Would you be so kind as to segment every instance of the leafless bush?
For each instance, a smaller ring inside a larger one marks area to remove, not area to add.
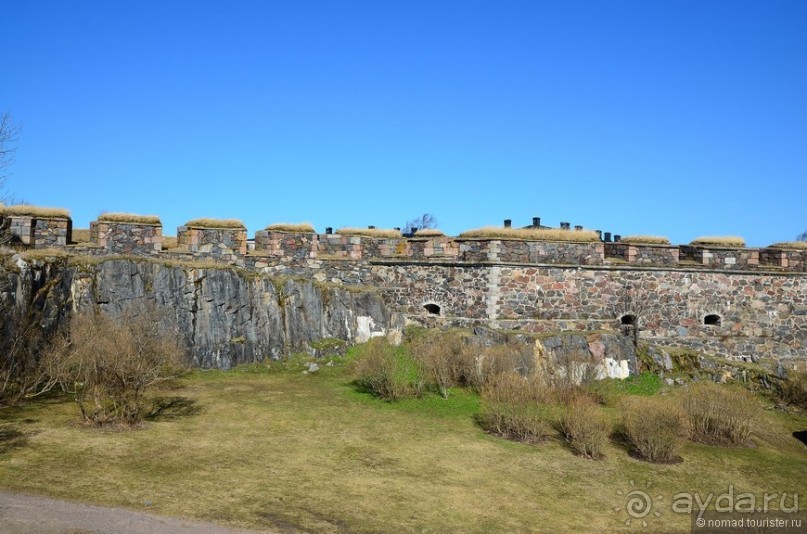
[[[421,367],[417,361],[407,354],[403,348],[390,345],[385,338],[374,338],[356,348],[356,357],[352,363],[352,371],[356,384],[374,394],[384,399],[393,400],[421,395],[424,387],[423,373]]]
[[[409,347],[412,355],[422,366],[442,397],[447,398],[451,387],[472,385],[475,381],[478,374],[476,352],[476,348],[467,344],[461,335],[453,332],[440,332],[427,334],[413,341]]]
[[[57,337],[43,358],[42,365],[48,374],[60,383],[64,389],[73,393],[84,421],[96,425],[118,424],[135,425],[141,422],[146,412],[145,393],[150,386],[173,376],[180,370],[183,353],[174,336],[162,328],[159,315],[153,310],[129,310],[121,318],[113,318],[101,313],[85,313],[74,316],[70,322],[69,334]]]
[[[682,441],[682,437],[686,435],[686,420],[679,403],[671,399],[658,397],[636,397],[623,398],[622,407],[622,419],[625,435],[637,454],[648,461],[658,463],[668,463],[677,460]]]
[[[36,293],[31,302],[24,305],[17,305],[9,295],[14,292],[13,279],[9,272],[0,265],[0,404],[14,404],[26,397],[49,390],[53,385],[38,364],[38,355],[48,343],[51,336],[50,330],[43,328],[42,306],[52,285],[47,284]]]
[[[543,385],[533,377],[526,378],[514,370],[496,374],[485,383],[482,392],[482,406],[479,417],[480,426],[489,431],[518,441],[535,442],[545,439],[551,432],[551,426],[544,406],[539,403],[545,399],[545,390]]]
[[[522,375],[531,377],[535,375],[535,360],[531,345],[521,344],[499,344],[482,349],[476,371],[471,384],[479,390],[482,391],[501,374],[515,372]]]
[[[684,409],[689,421],[690,438],[696,442],[717,445],[737,445],[747,442],[759,412],[758,402],[750,392],[719,385],[711,382],[703,382],[690,386],[683,399]]]
[[[585,396],[581,396],[570,402],[561,421],[561,430],[569,445],[575,452],[585,457],[596,459],[604,457],[604,449],[611,432],[611,424],[607,417],[602,412],[599,406]]]
[[[787,378],[777,384],[776,392],[780,399],[787,404],[798,406],[807,410],[807,371],[788,371]]]
[[[546,381],[552,389],[557,402],[569,404],[579,397],[584,396],[593,398],[588,387],[597,377],[597,371],[587,354],[571,352],[562,354],[553,361],[551,368],[547,370]]]

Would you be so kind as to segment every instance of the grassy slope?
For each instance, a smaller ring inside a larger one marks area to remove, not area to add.
[[[74,405],[54,398],[17,409],[0,410],[0,431],[18,430],[28,437],[24,445],[0,451],[0,486],[9,489],[268,529],[291,526],[318,531],[609,531],[623,528],[627,514],[613,510],[625,502],[616,492],[652,482],[651,493],[662,496],[661,515],[650,527],[655,531],[688,529],[688,517],[672,514],[668,505],[678,491],[724,492],[731,482],[737,491],[805,493],[807,476],[807,449],[788,434],[807,427],[807,418],[769,412],[755,449],[718,449],[691,444],[684,449],[682,464],[661,466],[635,460],[613,445],[606,460],[597,462],[575,457],[558,440],[531,447],[484,434],[472,421],[479,401],[472,395],[456,391],[446,402],[436,397],[390,405],[350,389],[342,367],[325,367],[312,376],[295,371],[255,372],[256,368],[225,372],[197,372],[163,393],[196,401],[199,413],[153,420],[145,430],[122,432],[100,431],[77,426]]]

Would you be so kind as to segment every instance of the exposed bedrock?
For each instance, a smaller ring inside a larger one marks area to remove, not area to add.
[[[98,308],[115,316],[132,306],[146,308],[153,304],[160,321],[177,333],[187,348],[194,364],[200,367],[226,369],[238,364],[279,358],[284,354],[308,350],[311,342],[325,338],[336,338],[348,341],[362,341],[377,335],[399,335],[402,322],[400,315],[388,311],[379,293],[371,289],[344,288],[291,278],[271,278],[235,269],[173,265],[135,259],[111,259],[85,263],[22,262],[17,256],[12,267],[7,269],[0,285],[2,301],[19,309],[33,305],[43,310],[42,327],[52,329],[65,320],[71,311]]]

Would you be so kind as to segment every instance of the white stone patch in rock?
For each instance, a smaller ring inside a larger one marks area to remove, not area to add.
[[[357,329],[355,337],[355,341],[359,343],[365,342],[372,338],[387,335],[383,328],[378,331],[373,331],[375,324],[371,316],[357,316]]]
[[[624,379],[630,375],[630,372],[627,360],[615,360],[615,359],[606,357],[604,360],[606,372],[606,375],[610,378]]]

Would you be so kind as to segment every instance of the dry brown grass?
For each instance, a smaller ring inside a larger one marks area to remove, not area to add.
[[[439,237],[445,235],[441,230],[437,229],[420,229],[415,232],[414,237]]]
[[[20,204],[21,205],[15,205],[7,206],[2,209],[2,214],[9,216],[27,216],[45,218],[55,218],[66,219],[70,218],[70,213],[67,209],[48,207],[44,207]]]
[[[78,229],[74,228],[72,231],[72,243],[88,243],[91,241],[90,237],[90,233],[89,229]]]
[[[628,480],[642,486],[651,480],[653,494],[665,497],[653,507],[662,513],[658,519],[649,513],[647,529],[634,523],[631,530],[646,532],[690,532],[690,515],[671,513],[672,496],[681,491],[725,493],[728,482],[755,494],[774,490],[792,492],[804,487],[805,447],[790,434],[807,427],[806,416],[768,409],[763,414],[771,429],[753,448],[723,449],[687,444],[683,451],[684,463],[658,467],[633,459],[616,443],[607,443],[604,460],[593,462],[574,455],[557,439],[548,439],[538,447],[509,442],[484,433],[474,421],[479,398],[457,390],[446,400],[436,395],[391,403],[355,391],[339,362],[311,374],[260,364],[224,371],[195,371],[159,393],[169,399],[178,398],[175,409],[148,421],[145,430],[121,432],[99,431],[76,424],[76,406],[70,398],[40,399],[19,408],[3,408],[0,430],[23,432],[28,444],[0,454],[0,487],[9,490],[226,524],[262,531],[343,532],[390,532],[413,531],[487,533],[496,532],[614,532],[626,530],[625,491],[632,489]]]
[[[730,247],[735,247],[739,248],[745,246],[745,241],[742,237],[732,236],[704,236],[693,240],[689,245],[698,246],[707,246]]]
[[[176,249],[178,246],[178,241],[177,237],[173,236],[163,236],[162,245],[162,250],[167,250]]]
[[[477,229],[471,230],[461,233],[459,237],[466,238],[505,239],[535,241],[585,242],[597,242],[601,239],[596,232],[588,230],[535,229],[531,228],[524,229],[520,228],[485,227]]]
[[[69,250],[61,248],[49,247],[51,248],[29,249],[20,252],[21,257],[27,260],[33,260],[57,258],[66,258],[72,256]]]
[[[376,238],[398,238],[402,235],[399,230],[370,228],[355,228],[347,227],[336,230],[336,233],[340,235],[351,236],[356,236]]]
[[[807,241],[794,241],[792,242],[779,242],[769,245],[768,248],[788,250],[807,250]]]
[[[312,224],[308,222],[301,223],[274,223],[267,226],[264,230],[271,231],[294,233],[315,233],[316,231]]]
[[[103,213],[96,219],[100,222],[119,223],[141,224],[150,225],[161,225],[161,221],[159,217],[154,215],[141,215],[126,213]]]
[[[203,218],[191,220],[185,223],[185,226],[196,228],[227,229],[247,229],[242,221],[235,219],[225,219]]]
[[[671,245],[668,237],[647,235],[629,235],[621,238],[620,242],[628,244],[662,245]]]

